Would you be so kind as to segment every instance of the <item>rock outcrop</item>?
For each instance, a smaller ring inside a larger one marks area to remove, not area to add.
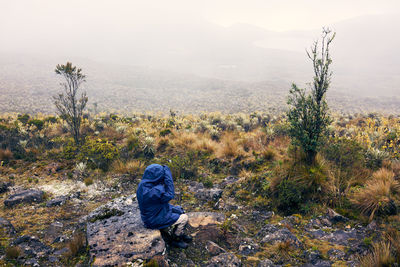
[[[68,199],[68,196],[59,196],[55,198],[48,201],[47,200],[46,207],[60,206],[65,204]]]
[[[189,212],[187,214],[189,218],[189,225],[194,228],[198,228],[200,226],[204,226],[216,224],[222,224],[225,220],[225,215],[221,213],[211,212]]]
[[[223,191],[222,189],[216,188],[205,188],[203,184],[195,181],[192,181],[189,187],[189,190],[194,193],[194,196],[198,199],[202,201],[216,201],[221,198]]]
[[[52,251],[52,248],[48,246],[43,243],[37,238],[33,236],[24,235],[19,237],[12,242],[12,245],[20,248],[21,253],[20,257],[18,261],[25,266],[40,266],[39,262],[42,259],[47,258]]]
[[[140,212],[137,201],[134,200],[134,196],[129,196],[116,199],[97,209],[91,213],[86,217],[87,223],[87,238],[91,257],[93,260],[93,266],[106,266],[123,265],[138,259],[150,259],[157,255],[162,254],[165,248],[165,243],[162,238],[159,230],[151,230],[145,228],[140,217]]]
[[[298,238],[286,228],[284,227],[280,228],[276,226],[271,224],[266,224],[262,229],[258,234],[258,235],[262,237],[261,241],[262,245],[263,243],[274,244],[280,242],[289,242],[296,247],[301,247],[302,245]]]
[[[44,192],[40,190],[30,189],[26,190],[24,190],[14,194],[10,195],[4,202],[5,206],[8,207],[12,207],[20,203],[29,203],[36,202],[38,203],[44,200],[43,199]]]

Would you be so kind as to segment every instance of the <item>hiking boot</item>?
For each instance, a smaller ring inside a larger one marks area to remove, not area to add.
[[[181,240],[182,240],[187,243],[193,242],[191,241],[193,240],[192,236],[184,234],[180,236]]]
[[[178,248],[186,249],[188,246],[188,244],[181,240],[174,240],[171,242],[171,246]]]

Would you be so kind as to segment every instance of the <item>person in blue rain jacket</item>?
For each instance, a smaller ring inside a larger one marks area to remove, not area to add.
[[[168,166],[164,166],[157,164],[151,164],[146,168],[137,190],[137,198],[139,205],[141,217],[145,227],[152,229],[166,229],[171,226],[174,227],[172,241],[172,245],[177,247],[186,248],[188,243],[193,239],[189,236],[184,234],[184,229],[188,222],[188,217],[180,206],[175,206],[168,203],[174,198],[174,187],[172,174]]]

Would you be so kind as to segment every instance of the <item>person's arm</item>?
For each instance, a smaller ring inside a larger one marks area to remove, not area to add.
[[[183,208],[181,206],[177,206],[171,205],[170,204],[172,212],[174,213],[183,214],[184,212]]]
[[[164,186],[165,190],[164,194],[162,194],[160,201],[164,203],[169,201],[174,198],[174,186],[173,181],[172,174],[168,166],[163,166],[164,170]]]

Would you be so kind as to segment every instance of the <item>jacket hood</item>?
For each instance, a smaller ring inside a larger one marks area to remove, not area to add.
[[[142,178],[142,182],[143,181],[154,183],[159,183],[163,181],[164,180],[165,172],[165,171],[163,166],[158,164],[151,164],[146,168]]]

